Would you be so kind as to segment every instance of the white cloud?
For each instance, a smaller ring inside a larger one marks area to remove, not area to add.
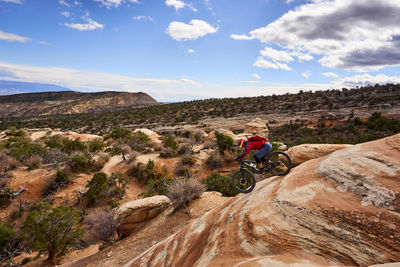
[[[325,76],[326,77],[333,78],[337,78],[340,76],[335,73],[331,72],[326,72],[321,74]]]
[[[196,51],[193,49],[188,49],[187,52],[190,53],[194,53]]]
[[[311,76],[311,71],[308,70],[300,75],[304,76],[302,77],[309,78],[310,74]]]
[[[70,17],[70,12],[66,11],[62,12],[60,14],[65,17]]]
[[[279,51],[274,49],[270,47],[267,47],[259,53],[265,57],[267,57],[275,61],[279,61],[290,62],[294,60],[287,51]]]
[[[59,4],[66,6],[66,7],[70,7],[70,5],[64,0],[59,0]]]
[[[0,0],[0,2],[7,2],[19,4],[22,4],[22,1],[20,0]]]
[[[298,58],[301,62],[310,59],[311,54],[321,57],[318,61],[322,66],[353,71],[365,71],[378,70],[386,66],[400,65],[400,56],[398,52],[400,48],[400,1],[362,0],[315,0],[299,6],[266,26],[250,31],[248,35],[231,35],[237,39],[257,39],[269,45],[279,45],[287,51],[302,51],[307,55]]]
[[[0,40],[4,40],[12,42],[13,41],[22,42],[26,42],[30,40],[30,38],[21,36],[16,34],[11,33],[7,33],[0,30]]]
[[[76,29],[80,31],[85,31],[90,30],[101,29],[105,26],[95,21],[90,18],[86,18],[87,24],[69,23],[65,23],[64,25],[71,28]]]
[[[357,75],[350,77],[345,77],[335,82],[337,84],[343,85],[345,87],[351,87],[362,86],[379,84],[394,83],[400,83],[400,76],[387,76],[383,74],[379,74],[375,76],[373,76],[369,74],[360,74],[362,75]]]
[[[104,6],[109,9],[113,8],[117,8],[118,7],[123,3],[127,1],[127,0],[94,0],[92,1],[98,2],[103,6]],[[128,0],[130,2],[135,3],[139,3],[138,0]]]
[[[195,20],[191,20],[189,24],[187,24],[180,22],[174,21],[170,23],[166,31],[172,38],[178,41],[187,40],[194,40],[204,36],[208,34],[217,32],[217,29],[213,27],[206,22],[201,20],[193,19]]]
[[[236,40],[250,40],[255,38],[250,36],[245,35],[231,34],[230,37]]]
[[[0,62],[0,80],[6,80],[53,84],[77,90],[107,91],[112,90],[133,92],[132,90],[145,92],[155,97],[166,97],[176,101],[176,96],[184,94],[189,91],[193,90],[193,86],[200,86],[201,84],[191,79],[184,77],[175,80],[169,79],[162,79],[140,78],[100,72],[84,71],[76,69],[53,67],[41,67],[4,63]],[[186,96],[186,99],[191,99]]]
[[[257,58],[259,59],[252,65],[254,66],[262,68],[280,69],[289,71],[292,69],[286,64],[278,62],[274,62],[268,61],[261,57]]]
[[[195,12],[197,12],[197,9],[192,6],[192,4],[189,4],[184,2],[180,0],[166,0],[165,3],[168,6],[173,6],[175,9],[177,11],[182,8],[187,7],[194,11]]]
[[[260,79],[261,78],[258,74],[254,73],[252,74],[251,75],[251,76],[257,79]]]
[[[154,19],[150,16],[136,16],[132,18],[135,20],[143,20],[154,21]]]
[[[301,54],[297,56],[298,60],[301,62],[306,61],[310,61],[314,59],[313,56],[312,56],[308,54]]]

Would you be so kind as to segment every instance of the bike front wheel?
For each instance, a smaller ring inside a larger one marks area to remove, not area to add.
[[[254,188],[256,183],[255,177],[253,173],[246,169],[242,169],[235,171],[232,175],[232,180],[231,182],[234,189],[242,193],[247,193],[251,192]]]
[[[275,151],[268,155],[267,160],[268,165],[269,163],[269,168],[272,174],[276,176],[282,176],[288,174],[292,166],[291,160],[289,156],[285,153],[281,151]]]

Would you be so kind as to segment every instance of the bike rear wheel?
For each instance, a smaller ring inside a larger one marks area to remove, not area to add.
[[[271,173],[276,176],[282,176],[288,174],[292,166],[291,160],[289,156],[285,153],[281,151],[274,151],[268,155],[266,162],[268,163]]]
[[[232,175],[232,179],[231,183],[234,189],[242,193],[248,193],[252,191],[254,189],[256,182],[254,174],[252,173],[248,170],[243,168],[234,172]]]

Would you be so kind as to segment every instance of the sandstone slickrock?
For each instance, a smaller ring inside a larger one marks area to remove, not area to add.
[[[372,142],[356,145],[324,157],[308,161],[296,167],[285,177],[275,177],[259,182],[253,192],[239,195],[222,206],[212,210],[180,231],[152,247],[129,262],[126,266],[219,266],[252,266],[283,266],[291,264],[295,266],[330,265],[359,265],[363,266],[400,261],[400,134]]]
[[[325,156],[334,152],[338,150],[344,149],[349,147],[353,145],[341,144],[303,144],[301,145],[295,146],[288,149],[287,153],[291,158],[293,164],[298,165],[302,163],[311,159],[314,159]]]
[[[130,234],[142,226],[146,222],[153,218],[154,218],[165,210],[171,205],[171,200],[167,197],[162,195],[160,196],[155,196],[141,199],[125,203],[118,210],[116,214],[116,219],[119,224],[118,231],[118,235],[128,235]]]

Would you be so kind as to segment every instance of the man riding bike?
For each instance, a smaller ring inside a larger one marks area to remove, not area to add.
[[[235,159],[238,160],[242,159],[252,150],[259,150],[255,153],[254,158],[258,165],[261,173],[264,169],[262,163],[262,162],[266,160],[266,157],[268,154],[272,149],[272,145],[268,142],[267,138],[259,136],[255,136],[248,138],[247,142],[243,139],[238,139],[238,144],[240,147],[246,149]]]

